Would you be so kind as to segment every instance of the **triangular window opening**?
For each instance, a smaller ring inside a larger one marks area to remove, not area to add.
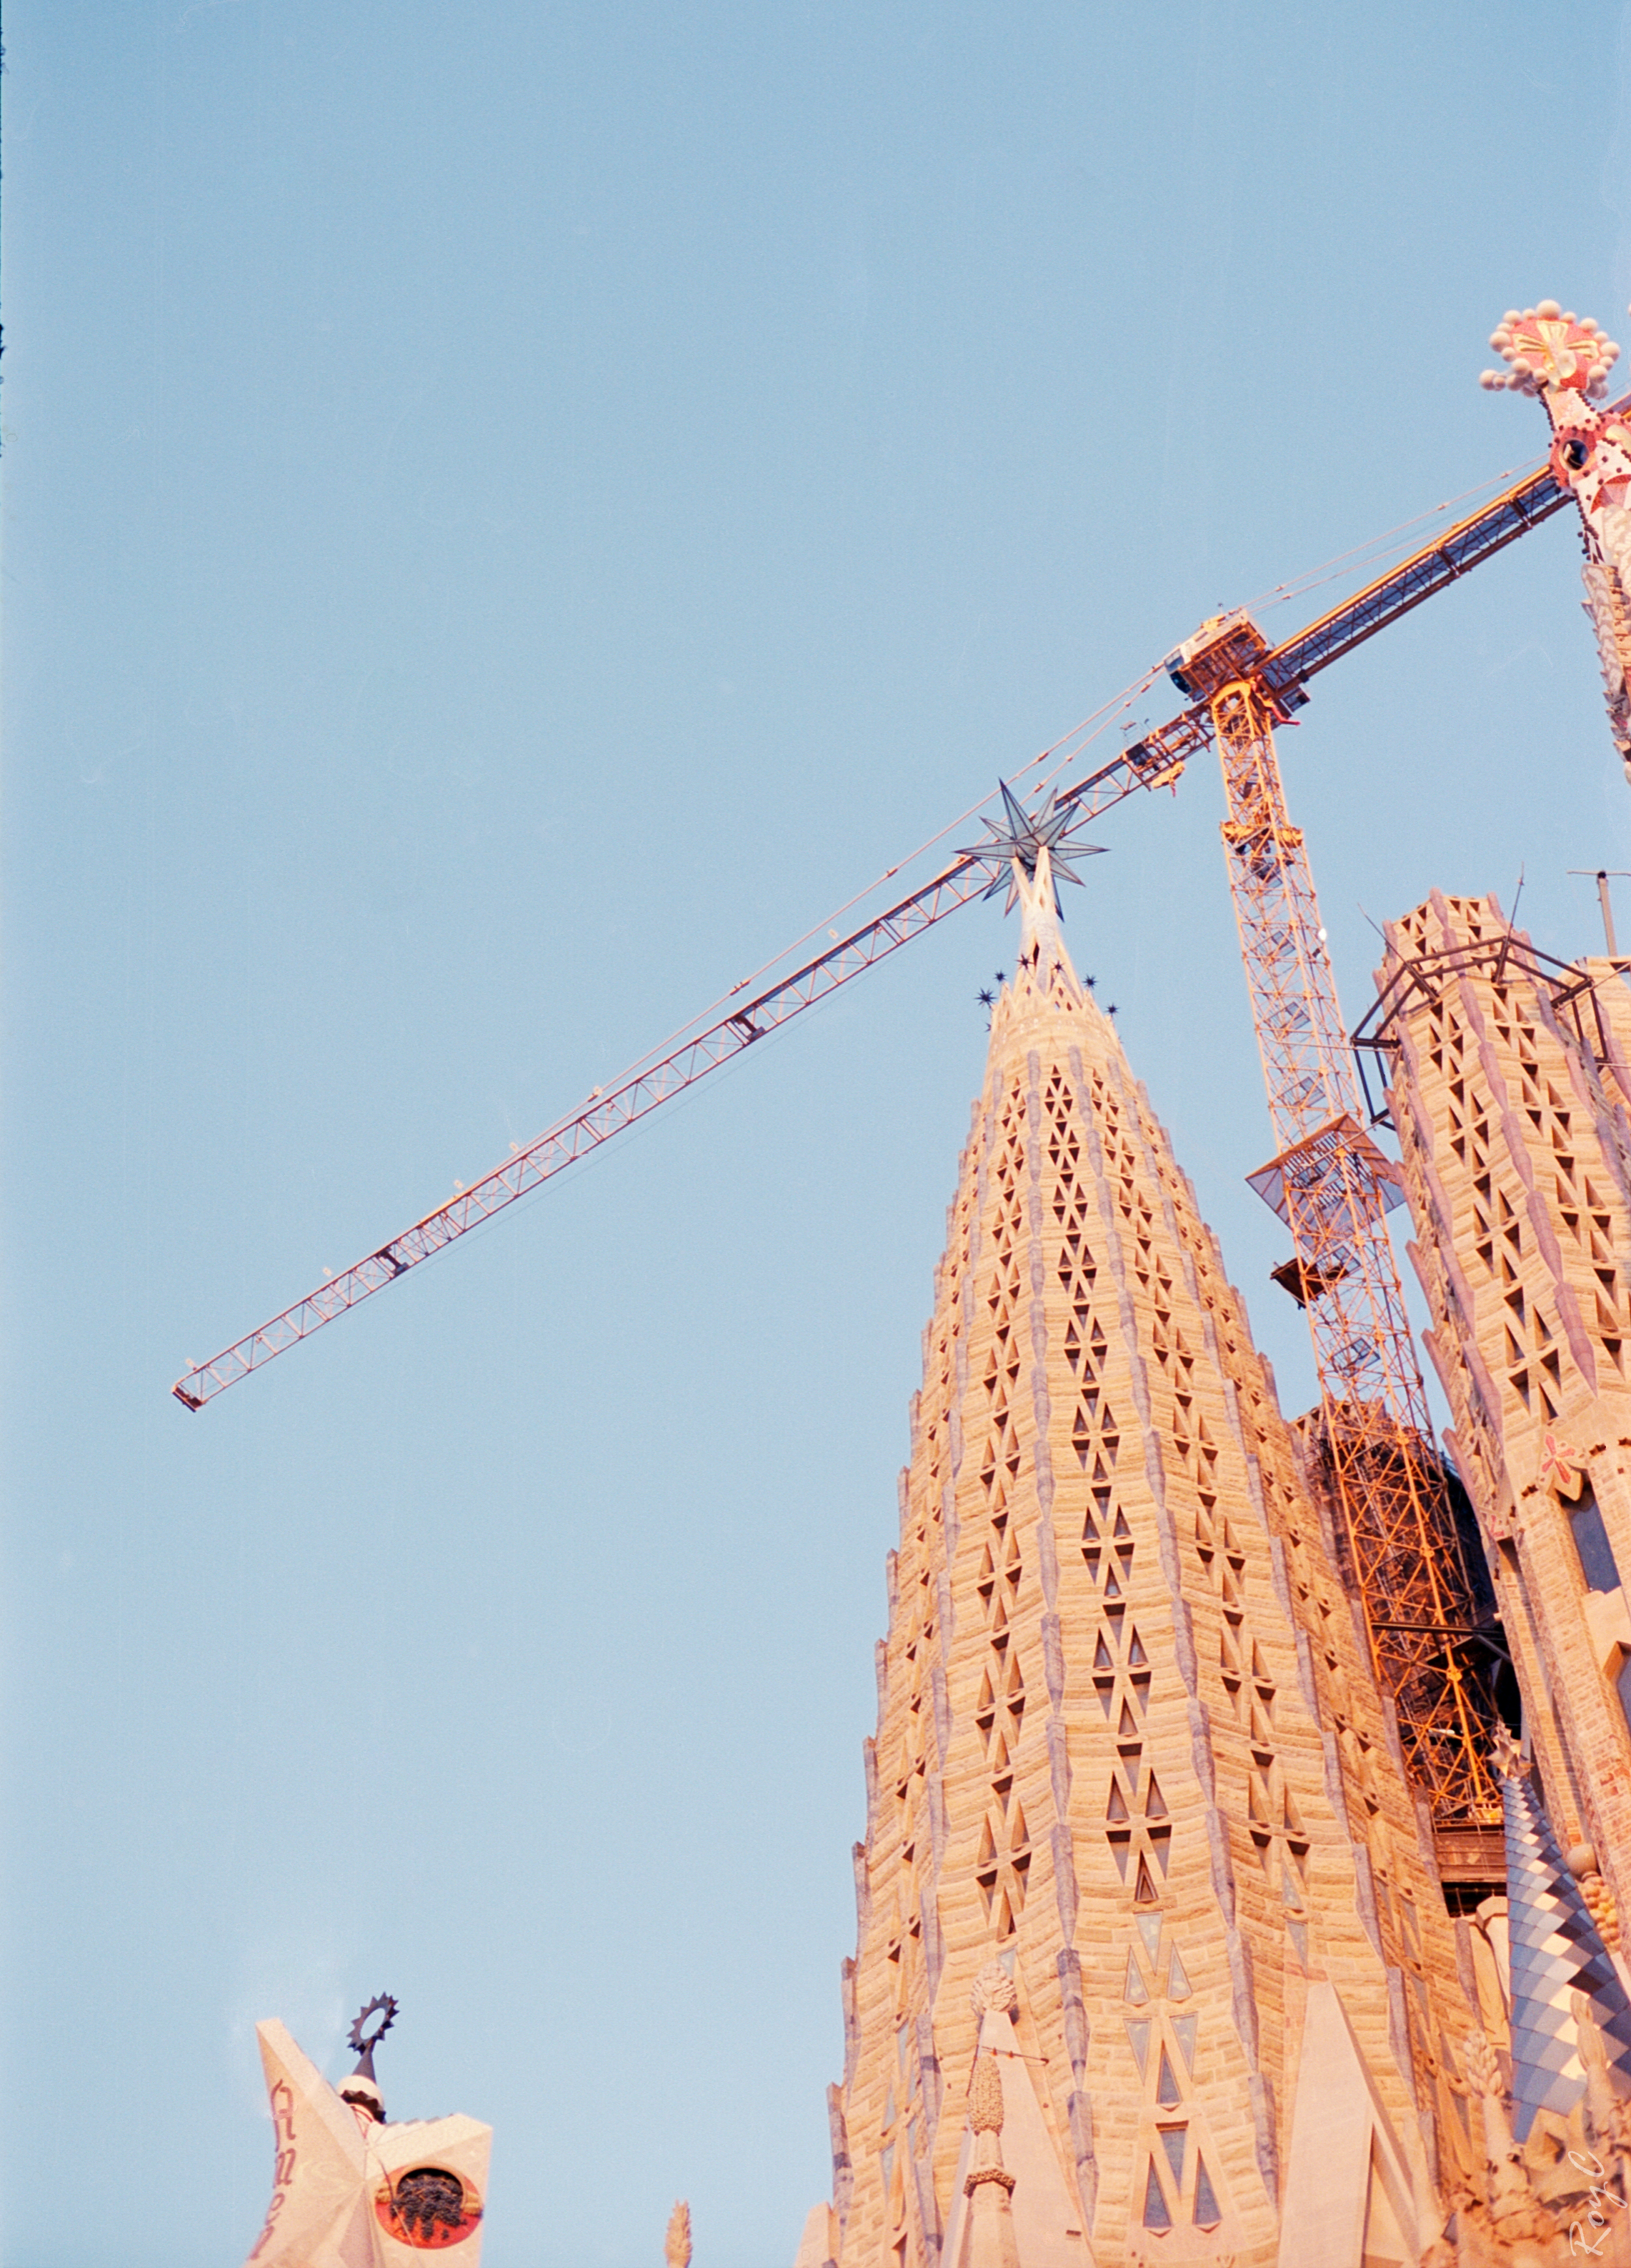
[[[1123,1513],[1118,1512],[1112,1533],[1116,1539],[1125,1538],[1131,1539],[1131,1531]]]
[[[1222,2216],[1216,2195],[1203,2158],[1198,2156],[1192,2218],[1193,2225],[1204,2230],[1210,2230],[1220,2225]]]
[[[1136,1668],[1145,1666],[1148,1659],[1143,1649],[1135,1628],[1132,1635],[1127,1660],[1130,1667]]]
[[[1149,1778],[1145,1805],[1146,1816],[1152,1819],[1165,1819],[1169,1815],[1167,1807],[1162,1795],[1153,1771]]]
[[[1112,1775],[1105,1817],[1111,1821],[1124,1822],[1129,1817],[1129,1811],[1121,1789],[1119,1779]]]
[[[1133,2005],[1140,2007],[1148,2003],[1149,1994],[1135,1955],[1129,1948],[1126,1976],[1124,1987],[1124,1999]]]
[[[1181,2191],[1187,2133],[1186,2125],[1178,2124],[1158,2129],[1160,2139],[1174,2179],[1175,2185]]]
[[[1172,2228],[1173,2224],[1157,2173],[1153,2157],[1148,2165],[1142,2226],[1153,2231],[1166,2232]]]
[[[1145,1859],[1140,1855],[1135,1889],[1135,1904],[1154,1905],[1157,1901],[1157,1894]]]
[[[1181,2095],[1174,2071],[1163,2044],[1161,2051],[1157,2080],[1156,2097],[1157,2104],[1162,2108],[1174,2108],[1181,2102]]]

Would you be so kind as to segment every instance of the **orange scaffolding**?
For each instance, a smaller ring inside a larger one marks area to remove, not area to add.
[[[1221,835],[1278,1154],[1250,1181],[1289,1228],[1295,1258],[1276,1275],[1306,1309],[1321,1391],[1319,1430],[1377,1676],[1393,1701],[1407,1767],[1441,1830],[1494,1825],[1501,1818],[1500,1793],[1486,1762],[1498,1722],[1491,1693],[1475,1662],[1481,1615],[1441,1461],[1432,1447],[1428,1410],[1385,1217],[1401,1197],[1395,1170],[1369,1137],[1302,832],[1290,823],[1273,737],[1285,711],[1262,679],[1267,641],[1239,614],[1211,621],[1182,650],[1173,674],[1205,709],[1220,753],[1228,808]]]

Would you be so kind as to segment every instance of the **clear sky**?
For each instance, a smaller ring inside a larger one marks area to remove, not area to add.
[[[1502,310],[1545,296],[1625,327],[1631,128],[1618,10],[1144,0],[1141,5],[424,0],[14,0],[5,27],[5,1618],[6,2268],[218,2268],[247,2252],[270,2189],[254,2021],[279,2014],[332,2073],[352,2009],[384,1987],[404,2004],[380,2068],[395,2116],[466,2109],[496,2127],[488,2268],[653,2264],[672,2198],[692,2199],[699,2268],[789,2268],[805,2212],[829,2191],[823,2088],[841,2066],[838,1991],[908,1396],[985,1035],[976,993],[1011,949],[999,905],[968,911],[519,1211],[194,1417],[167,1397],[171,1379],[477,1176],[1129,683],[1217,607],[1248,600],[1540,454],[1539,409],[1475,387]],[[1567,955],[1598,938],[1588,866],[1631,867],[1631,802],[1604,726],[1571,525],[1561,518],[1324,676],[1282,754],[1354,1021],[1384,919],[1433,888],[1513,891],[1539,944]],[[1295,1412],[1312,1390],[1298,1314],[1266,1278],[1286,1244],[1243,1180],[1270,1147],[1204,763],[1177,794],[1115,813],[1066,924],[1192,1174]],[[1326,583],[1264,617],[1283,635],[1342,586]]]

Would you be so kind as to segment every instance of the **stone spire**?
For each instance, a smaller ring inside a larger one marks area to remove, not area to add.
[[[692,2245],[690,2208],[687,2201],[680,2200],[675,2203],[670,2216],[666,2235],[664,2251],[667,2268],[690,2268]]]
[[[1523,1705],[1526,1741],[1561,1846],[1590,1845],[1592,1891],[1607,1922],[1631,1900],[1631,1597],[1622,1571],[1631,1570],[1631,990],[1605,960],[1564,967],[1513,926],[1497,900],[1435,894],[1388,927],[1369,1027],[1388,1061],[1388,1097],[1416,1240],[1411,1249],[1433,1320],[1426,1338],[1455,1422],[1448,1441],[1476,1513]]]
[[[867,1744],[867,1841],[856,1848],[858,1953],[845,1967],[845,2073],[831,2096],[837,2268],[968,2268],[968,2247],[1013,2242],[1022,2268],[1120,2268],[1156,2256],[1280,2262],[1283,2218],[1324,2268],[1358,2268],[1366,2228],[1397,2230],[1413,2259],[1443,2220],[1432,2198],[1440,2172],[1472,2170],[1471,2113],[1449,2044],[1470,2028],[1450,1929],[1356,1621],[1240,1302],[1147,1096],[1063,944],[1052,889],[1056,846],[1038,840],[1013,856],[1022,947],[993,1015],[988,1060],[937,1275],[878,1667],[879,1729]],[[1001,2086],[1000,2183],[966,2183],[990,2168],[999,2131],[965,2114],[988,2060]],[[1321,2146],[1322,2103],[1339,2100],[1342,2148]]]

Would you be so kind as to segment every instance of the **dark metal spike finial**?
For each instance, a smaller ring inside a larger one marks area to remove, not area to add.
[[[358,2058],[352,2075],[375,2079],[373,2058],[374,2049],[395,2021],[398,2008],[397,1999],[388,1994],[380,1994],[370,1999],[359,2012],[351,2029],[347,2043]],[[365,2029],[369,2018],[377,2014],[381,2019],[371,2030]]]
[[[1030,831],[1031,824],[1028,813],[1005,781],[999,779],[999,786],[1009,823],[1010,831],[1017,837]]]

